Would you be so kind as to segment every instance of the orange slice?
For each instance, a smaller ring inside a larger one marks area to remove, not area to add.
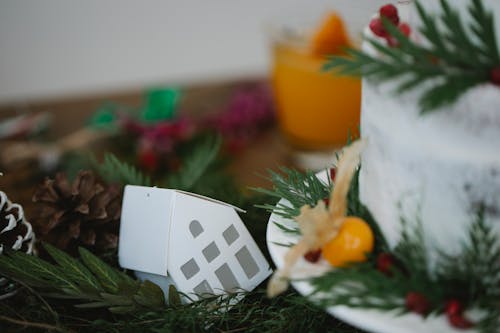
[[[342,54],[344,48],[351,45],[343,20],[336,12],[330,12],[326,17],[312,38],[311,45],[311,50],[313,54],[318,56],[331,55],[329,54],[335,55]]]

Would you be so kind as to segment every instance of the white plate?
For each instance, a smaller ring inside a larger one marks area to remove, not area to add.
[[[472,333],[477,332],[477,330],[457,330],[451,327],[447,320],[444,316],[433,316],[425,319],[419,315],[411,313],[397,316],[394,312],[384,312],[376,310],[350,308],[345,306],[334,306],[326,309],[326,311],[335,317],[352,325],[364,330],[375,333],[421,333],[425,332],[448,333],[459,333],[463,332]],[[297,243],[298,237],[284,231],[275,225],[276,222],[284,226],[292,228],[298,227],[296,222],[282,217],[275,214],[271,214],[267,227],[266,239],[269,252],[275,264],[280,269],[284,263],[284,257],[288,247],[279,244]],[[311,264],[302,258],[296,265],[293,270],[294,272],[292,278],[298,278],[302,277],[306,274],[321,274],[330,268],[329,264],[323,260],[316,264]],[[302,295],[309,295],[313,290],[312,285],[306,281],[301,281],[297,282],[292,282],[292,286]],[[282,199],[279,203],[286,204],[286,201]]]

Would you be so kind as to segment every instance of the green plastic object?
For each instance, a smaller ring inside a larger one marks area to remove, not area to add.
[[[146,122],[155,122],[160,121],[169,120],[173,119],[176,115],[176,111],[178,102],[180,98],[181,93],[179,89],[171,88],[156,88],[149,90],[146,94],[146,105],[143,110],[142,116],[142,120]]]
[[[117,108],[115,104],[107,103],[98,108],[90,118],[87,123],[90,128],[104,130],[116,130],[116,126],[117,126],[116,122],[117,118],[116,110]]]

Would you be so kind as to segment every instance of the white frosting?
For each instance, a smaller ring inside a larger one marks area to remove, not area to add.
[[[430,253],[434,255],[436,248],[454,253],[458,251],[478,208],[483,203],[486,207],[487,223],[491,223],[500,237],[500,88],[491,84],[484,84],[471,89],[453,105],[422,116],[417,102],[425,87],[421,87],[409,93],[397,96],[393,94],[395,82],[382,84],[364,79],[363,84],[361,128],[362,136],[368,139],[368,145],[362,156],[362,167],[360,177],[360,198],[368,207],[380,225],[391,246],[395,245],[400,238],[401,216],[406,217],[410,221],[415,221],[420,214]],[[495,0],[496,16],[500,22],[500,1]],[[453,1],[454,7],[464,5],[470,1]],[[365,51],[374,52],[366,44]],[[438,1],[423,1],[425,5]],[[491,5],[494,1],[484,1]]]

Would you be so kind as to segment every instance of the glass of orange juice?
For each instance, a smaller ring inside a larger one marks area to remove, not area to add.
[[[345,145],[350,137],[358,136],[360,116],[361,92],[361,79],[337,75],[333,72],[326,72],[322,69],[329,55],[342,55],[346,47],[353,47],[359,44],[362,28],[360,23],[353,34],[343,19],[342,14],[336,11],[329,11],[316,16],[315,22],[298,22],[296,26],[279,25],[272,30],[272,59],[271,78],[278,116],[278,123],[282,134],[292,151],[296,163],[300,167],[315,169],[323,168],[332,162],[335,151]],[[359,21],[368,22],[368,13],[365,9],[366,18]]]

